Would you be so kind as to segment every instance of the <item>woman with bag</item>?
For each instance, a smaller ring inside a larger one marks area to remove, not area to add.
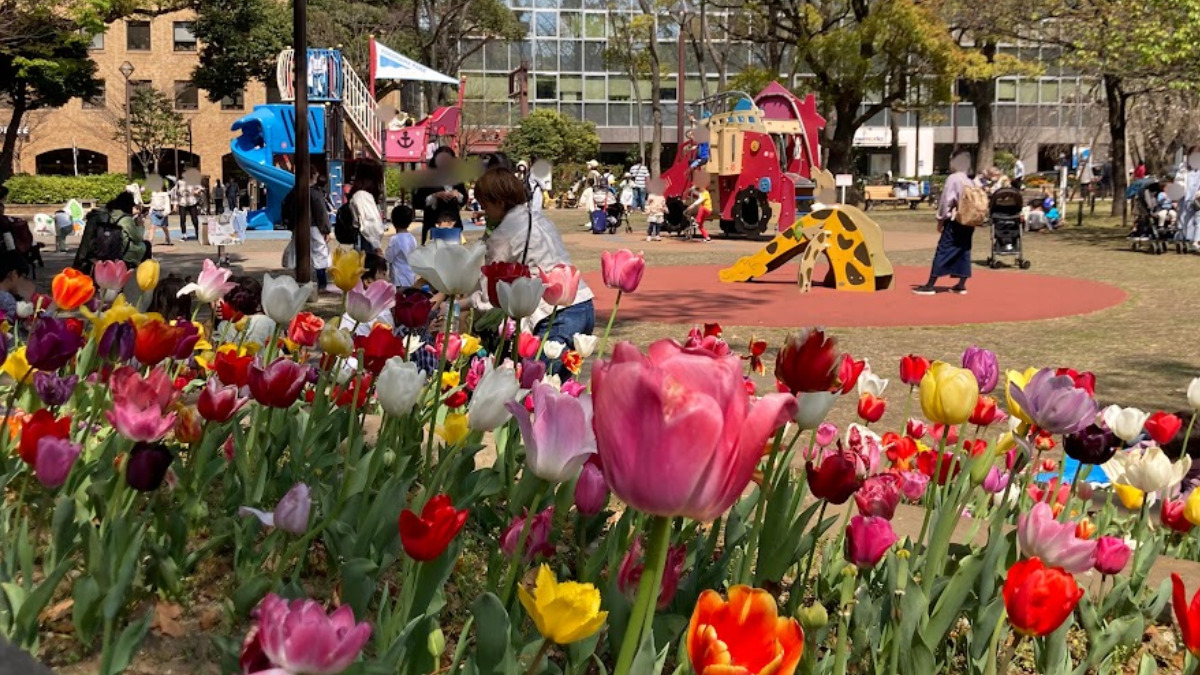
[[[978,194],[982,194],[986,218],[986,194],[975,180],[968,176],[971,160],[969,153],[960,153],[951,160],[952,174],[948,177],[940,199],[937,225],[940,236],[931,269],[930,276],[926,284],[912,288],[916,295],[932,295],[936,293],[935,284],[941,276],[951,276],[959,281],[949,289],[952,293],[963,295],[967,294],[966,281],[971,275],[971,254],[974,230],[979,225],[974,207]],[[968,215],[964,207],[970,200],[973,212]]]

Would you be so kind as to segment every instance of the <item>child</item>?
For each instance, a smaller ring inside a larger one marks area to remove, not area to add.
[[[666,201],[664,196],[656,190],[651,192],[647,199],[645,208],[647,216],[648,226],[646,241],[661,241],[660,231],[665,218],[666,208]]]
[[[15,321],[17,314],[17,300],[22,299],[30,299],[36,290],[29,276],[30,271],[27,261],[19,252],[12,250],[2,250],[0,254],[0,313],[10,321]]]
[[[412,286],[415,281],[415,274],[407,260],[407,255],[418,247],[417,239],[408,231],[414,216],[414,211],[410,206],[403,204],[397,204],[391,212],[391,222],[396,231],[389,242],[384,256],[390,271],[390,277],[393,284],[398,288],[404,288]]]
[[[459,222],[454,215],[448,214],[441,214],[435,223],[434,227],[430,233],[430,239],[447,241],[457,243],[462,243],[463,239],[462,230],[459,226]]]
[[[1153,212],[1158,221],[1160,228],[1165,228],[1169,222],[1172,224],[1177,220],[1177,211],[1174,203],[1166,193],[1159,187],[1156,197],[1156,203]]]
[[[56,252],[63,253],[69,252],[66,243],[68,235],[72,233],[74,225],[71,217],[64,207],[57,210],[54,215],[54,221]]]
[[[191,294],[180,297],[178,293],[188,281],[171,272],[166,278],[162,279],[155,289],[149,306],[148,311],[160,314],[167,320],[172,320],[181,318],[190,319],[192,312],[192,298]]]
[[[696,185],[695,189],[697,196],[696,200],[687,208],[695,211],[695,225],[706,243],[712,242],[706,229],[704,224],[708,217],[712,212],[712,201],[708,186],[708,181],[704,180]]]

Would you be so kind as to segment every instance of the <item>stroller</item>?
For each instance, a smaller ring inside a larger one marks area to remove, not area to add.
[[[999,264],[998,256],[1016,256],[1018,266],[1022,269],[1029,269],[1032,263],[1023,256],[1023,237],[1021,217],[1023,202],[1021,192],[1014,188],[1002,188],[991,195],[989,202],[989,219],[991,234],[991,248],[987,263],[990,268],[996,268]]]
[[[1178,232],[1177,219],[1164,221],[1161,225],[1156,210],[1158,193],[1162,190],[1160,183],[1152,178],[1135,180],[1126,191],[1127,199],[1131,202],[1134,216],[1134,227],[1128,236],[1133,251],[1139,250],[1142,244],[1146,244],[1149,251],[1155,254],[1161,254],[1167,250],[1168,243],[1176,239]],[[1182,252],[1183,247],[1181,242],[1176,242],[1176,252]]]

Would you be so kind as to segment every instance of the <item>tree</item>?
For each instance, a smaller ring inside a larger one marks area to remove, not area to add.
[[[509,131],[502,144],[501,149],[515,158],[540,159],[563,163],[582,162],[595,157],[599,149],[599,137],[592,122],[580,121],[552,110],[537,109]]]
[[[645,162],[644,121],[642,115],[643,101],[641,83],[643,79],[652,77],[652,69],[662,65],[652,63],[651,53],[657,61],[657,50],[642,49],[638,43],[648,35],[646,24],[654,21],[643,16],[630,17],[626,12],[609,11],[609,19],[613,33],[604,54],[606,63],[611,69],[622,71],[629,78],[634,100],[638,133],[638,145],[639,161]],[[653,176],[657,177],[661,172],[662,126],[661,95],[656,88],[651,94],[653,109],[657,111],[655,131],[656,147],[652,147],[650,168]]]
[[[132,146],[145,174],[158,174],[160,159],[167,148],[179,145],[186,137],[186,125],[183,116],[173,109],[172,101],[159,90],[147,86],[137,88],[131,93],[130,102],[129,131]],[[116,140],[125,141],[126,120],[123,114],[116,118],[117,129],[113,135]]]
[[[270,0],[198,0],[193,31],[200,42],[199,64],[193,72],[193,82],[200,88],[205,90],[209,99],[215,101],[241,92],[251,80],[268,81],[274,77],[278,53],[291,45],[292,35],[291,10],[287,4]]]
[[[5,26],[6,37],[0,41],[0,97],[7,99],[11,112],[0,150],[0,184],[13,174],[13,163],[18,137],[25,115],[31,111],[62,106],[75,97],[87,98],[99,94],[102,83],[95,76],[96,67],[87,50],[91,39],[60,8],[37,0],[5,0],[0,7],[0,25]]]

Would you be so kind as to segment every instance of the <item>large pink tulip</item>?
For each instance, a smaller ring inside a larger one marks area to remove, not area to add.
[[[371,324],[380,316],[392,308],[396,302],[396,289],[387,279],[380,279],[364,287],[361,281],[346,296],[346,313],[354,320],[362,324]]]
[[[278,667],[263,672],[278,674],[336,675],[345,671],[356,659],[371,635],[371,626],[368,622],[356,623],[350,605],[344,605],[328,615],[320,604],[310,599],[288,601],[270,593],[257,608],[257,632],[255,636],[267,661]]]
[[[593,374],[594,429],[606,479],[614,494],[635,509],[654,516],[682,516],[709,522],[724,513],[742,494],[761,458],[768,436],[795,414],[795,397],[770,393],[752,405],[745,388],[740,359],[735,355],[719,356],[707,350],[685,348],[668,339],[653,343],[644,357],[630,342],[617,344],[611,360],[596,363]]]
[[[1060,567],[1073,574],[1080,574],[1093,568],[1096,561],[1097,541],[1076,538],[1076,522],[1058,522],[1053,515],[1050,505],[1045,502],[1037,502],[1028,513],[1020,515],[1018,519],[1017,537],[1023,557],[1038,557],[1049,566]]]
[[[857,515],[851,518],[845,534],[844,552],[847,560],[858,567],[869,568],[875,566],[898,539],[889,520],[881,517]]]
[[[118,260],[112,261],[107,260],[95,262],[93,276],[97,286],[103,289],[117,291],[121,290],[133,275],[133,271],[129,269],[123,261]]]
[[[613,254],[605,250],[601,255],[602,278],[605,286],[626,293],[633,293],[639,286],[645,270],[645,261],[642,253],[635,254],[627,249],[622,249]]]
[[[582,279],[582,274],[575,266],[566,264],[558,264],[548,270],[539,270],[540,278],[545,288],[543,292],[543,300],[548,304],[560,307],[565,307],[573,305]]]

